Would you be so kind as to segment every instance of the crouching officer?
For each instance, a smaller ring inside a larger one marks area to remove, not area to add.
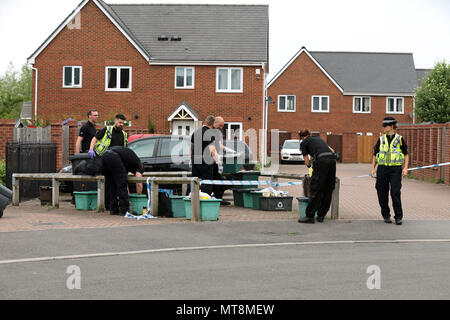
[[[138,177],[142,177],[143,169],[140,160],[133,150],[120,146],[114,146],[104,152],[102,157],[106,181],[107,189],[109,190],[110,214],[125,216],[129,209],[128,184],[127,186],[128,172],[135,174]],[[136,192],[141,195],[143,187],[141,183],[136,183]]]
[[[388,203],[389,189],[391,190],[391,196],[393,205],[395,222],[398,226],[402,224],[403,214],[401,200],[401,184],[402,176],[406,176],[408,171],[409,156],[407,146],[402,136],[395,133],[396,126],[397,121],[392,117],[386,117],[383,121],[384,134],[380,138],[374,148],[374,153],[372,161],[372,169],[371,174],[373,178],[376,178],[376,187],[379,204],[381,208],[381,213],[386,223],[392,223],[391,219],[390,210]],[[375,177],[375,168],[378,163],[378,167]]]
[[[308,205],[305,212],[307,217],[297,221],[301,223],[315,223],[314,216],[317,211],[318,222],[323,222],[326,215],[331,205],[332,195],[335,186],[336,172],[336,156],[333,149],[326,144],[319,136],[311,136],[309,129],[304,129],[300,131],[300,138],[302,140],[300,147],[304,158],[305,164],[309,169],[311,166],[310,155],[315,159],[312,161],[313,173],[310,183],[310,191]]]

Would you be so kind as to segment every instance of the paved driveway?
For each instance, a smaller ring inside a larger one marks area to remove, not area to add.
[[[154,224],[181,223],[191,223],[182,218],[160,218],[153,220],[136,221],[103,213],[80,211],[75,210],[68,197],[64,197],[59,210],[48,207],[40,207],[38,199],[22,203],[17,207],[9,206],[5,211],[4,216],[0,221],[0,232],[28,231],[54,229],[101,228]],[[381,219],[380,211],[374,186],[376,181],[369,177],[352,179],[352,177],[366,174],[370,172],[370,164],[338,164],[337,175],[341,180],[340,195],[340,219],[347,220],[377,220]],[[450,220],[450,190],[449,186],[408,179],[403,180],[402,196],[405,220]],[[293,208],[292,212],[270,212],[234,207],[220,207],[220,220],[225,222],[240,221],[278,221],[283,220],[296,221],[299,215],[297,202],[294,198],[303,195],[303,187],[299,186],[280,187],[294,197]],[[280,165],[279,172],[303,174],[307,173],[307,168],[302,164]],[[232,201],[232,193],[227,191],[224,198]]]

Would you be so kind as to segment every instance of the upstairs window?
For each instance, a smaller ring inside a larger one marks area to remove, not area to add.
[[[243,68],[217,68],[216,83],[216,92],[236,92],[240,93],[243,92]]]
[[[106,67],[106,85],[105,91],[131,91],[132,85],[132,67]]]
[[[296,108],[296,102],[295,95],[279,95],[278,98],[278,112],[295,112]]]
[[[370,113],[371,111],[371,101],[370,97],[354,97],[353,104],[353,112],[356,113]]]
[[[314,112],[329,112],[329,96],[312,96],[312,106],[311,111]]]
[[[390,113],[403,114],[404,112],[404,99],[401,97],[388,97],[387,100],[386,113]]]
[[[193,89],[194,87],[194,68],[192,67],[176,67],[175,70],[175,88],[182,89]]]
[[[63,88],[81,88],[82,86],[82,67],[80,66],[64,66],[63,69]]]

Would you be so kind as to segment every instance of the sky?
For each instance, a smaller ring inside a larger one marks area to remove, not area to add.
[[[413,53],[416,68],[431,68],[439,61],[450,63],[450,0],[284,0],[171,0],[105,0],[106,3],[173,3],[218,4],[269,4],[269,55],[270,79],[304,46],[311,51],[400,52]],[[4,74],[10,62],[14,64],[15,70],[19,70],[26,60],[76,7],[82,0],[0,0],[0,75]]]

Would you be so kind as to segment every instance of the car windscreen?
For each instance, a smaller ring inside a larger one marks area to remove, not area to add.
[[[283,144],[283,149],[300,149],[300,142],[298,141],[285,141],[284,146]]]
[[[189,140],[177,137],[174,137],[170,138],[165,138],[161,139],[161,147],[160,156],[163,157],[176,157],[189,156],[190,154],[190,144]]]
[[[128,145],[128,149],[129,148],[134,151],[139,158],[153,157],[154,153],[154,150],[156,145],[157,139],[143,139],[145,140],[137,141]]]

